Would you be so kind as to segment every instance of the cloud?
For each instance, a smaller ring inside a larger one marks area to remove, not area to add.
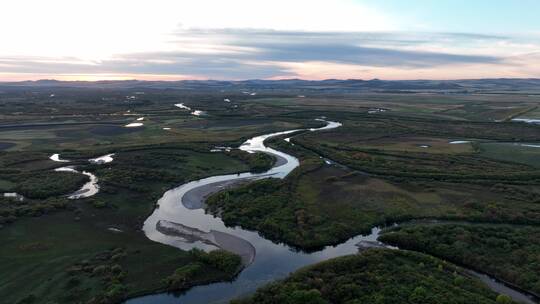
[[[135,75],[167,75],[182,78],[240,79],[293,77],[320,78],[327,76],[334,78],[416,78],[449,78],[443,76],[452,75],[461,78],[472,78],[476,75],[483,75],[493,71],[493,75],[485,77],[503,77],[505,69],[509,74],[516,75],[520,67],[538,63],[538,56],[525,56],[539,45],[534,41],[523,42],[514,37],[461,33],[429,33],[310,31],[287,31],[252,29],[182,29],[175,32],[174,37],[168,42],[167,51],[152,51],[117,54],[101,60],[81,60],[71,57],[0,57],[0,65],[5,73],[67,74],[71,73],[84,74]],[[537,69],[528,68],[523,76],[539,77]],[[481,74],[466,67],[482,68]],[[497,51],[488,51],[497,45]]]
[[[2,43],[0,55],[31,55],[56,57],[73,56],[89,59],[103,59],[113,54],[129,52],[143,52],[161,50],[168,50],[167,41],[176,29],[242,28],[246,27],[285,30],[326,31],[376,31],[397,29],[396,18],[388,16],[383,12],[354,0],[277,0],[269,1],[235,0],[220,1],[212,0],[95,0],[91,1],[71,0],[21,0],[19,1],[2,1],[0,24]]]

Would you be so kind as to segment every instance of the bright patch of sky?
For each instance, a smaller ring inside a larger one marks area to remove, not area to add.
[[[435,79],[501,77],[540,77],[540,2],[536,0],[406,0],[284,0],[262,1],[236,0],[106,0],[83,1],[79,0],[5,0],[1,4],[0,33],[2,44],[0,51],[0,80],[16,80],[45,78],[95,80],[100,79],[218,79],[287,78],[296,77],[314,79],[332,78]]]
[[[409,21],[399,25],[404,30],[413,30],[447,32],[482,33],[512,33],[516,34],[533,33],[540,34],[540,19],[537,14],[540,10],[540,1],[536,0],[406,0],[360,0],[356,3],[372,6],[390,15],[403,17],[402,21]]]

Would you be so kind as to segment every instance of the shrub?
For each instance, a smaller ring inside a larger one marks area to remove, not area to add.
[[[190,252],[196,259],[203,263],[211,266],[219,270],[229,273],[234,273],[238,270],[241,265],[241,258],[237,255],[224,250],[214,250],[208,253],[205,252],[199,249],[194,249]]]
[[[201,264],[193,263],[176,269],[174,273],[166,278],[165,277],[165,282],[170,289],[183,289],[189,287],[190,281],[199,273],[201,269]]]

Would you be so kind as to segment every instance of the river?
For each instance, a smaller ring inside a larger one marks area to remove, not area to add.
[[[369,235],[360,235],[336,246],[329,246],[317,252],[309,253],[294,250],[284,244],[277,244],[263,238],[257,232],[245,230],[238,227],[226,227],[221,218],[204,213],[204,202],[208,195],[244,182],[265,178],[284,178],[299,165],[299,160],[292,156],[265,146],[264,141],[269,138],[303,131],[322,131],[340,127],[340,123],[318,119],[327,123],[325,127],[317,128],[291,130],[258,136],[250,139],[240,146],[240,149],[250,153],[257,152],[269,153],[277,158],[276,164],[269,171],[262,173],[245,173],[215,176],[187,183],[168,191],[158,200],[156,209],[144,223],[143,230],[149,239],[185,250],[196,248],[207,250],[221,248],[240,254],[246,268],[231,282],[224,282],[194,287],[181,294],[165,293],[144,296],[128,300],[126,304],[226,303],[232,299],[253,293],[257,288],[276,280],[281,279],[301,267],[339,256],[358,253],[358,243],[389,247],[377,242],[380,228],[374,227]],[[490,281],[489,287],[496,291],[505,293],[525,303],[535,303],[526,296],[486,277]]]

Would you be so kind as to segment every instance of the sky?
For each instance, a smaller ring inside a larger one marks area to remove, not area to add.
[[[222,80],[303,78],[308,79],[436,79],[511,78],[540,78],[540,0],[226,0],[1,0],[0,9],[0,81],[49,79],[70,80],[132,79],[151,80],[215,79]]]

